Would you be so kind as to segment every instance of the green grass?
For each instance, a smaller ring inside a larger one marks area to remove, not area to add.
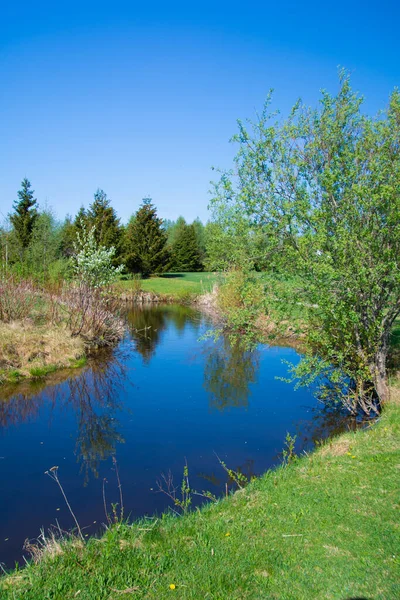
[[[99,539],[91,539],[85,545],[75,540],[56,546],[40,561],[0,580],[0,597],[5,600],[40,600],[47,599],[112,600],[128,598],[237,600],[241,599],[318,600],[343,600],[354,596],[377,600],[393,600],[400,597],[399,528],[399,470],[400,404],[390,404],[377,423],[365,430],[344,434],[311,454],[266,475],[230,497],[181,518],[166,516],[159,520],[150,520],[130,526],[126,524],[113,526]]]
[[[50,374],[55,372],[59,367],[56,365],[43,365],[45,366],[38,367],[34,367],[29,370],[29,372],[32,378],[41,378],[45,377]]]
[[[152,292],[159,295],[179,298],[186,295],[198,295],[210,292],[217,278],[217,274],[204,272],[202,273],[173,273],[148,278],[141,281],[142,290],[146,292]],[[118,282],[117,287],[123,291],[133,290],[134,282],[128,280]]]
[[[87,363],[87,357],[85,356],[83,356],[77,359],[70,359],[70,368],[77,369],[84,367]]]

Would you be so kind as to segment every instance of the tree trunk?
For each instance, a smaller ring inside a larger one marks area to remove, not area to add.
[[[379,405],[382,406],[385,402],[389,400],[390,392],[388,382],[387,372],[386,367],[386,363],[387,355],[388,351],[386,345],[375,354],[374,362],[370,366],[370,370],[374,384],[375,389],[377,396],[379,400]]]

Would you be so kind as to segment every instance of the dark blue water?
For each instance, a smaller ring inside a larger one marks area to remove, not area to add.
[[[64,530],[74,526],[58,487],[44,472],[57,464],[60,479],[85,535],[98,532],[105,521],[102,492],[104,478],[107,504],[119,501],[116,472],[112,457],[116,457],[123,493],[126,516],[137,517],[162,512],[171,504],[166,496],[157,491],[156,479],[171,470],[176,485],[180,483],[185,459],[189,467],[191,487],[223,494],[227,479],[216,458],[215,453],[232,469],[239,469],[248,475],[259,474],[278,462],[287,432],[298,436],[297,446],[299,450],[311,447],[314,441],[325,436],[335,424],[326,419],[312,393],[305,389],[294,391],[293,386],[275,379],[288,373],[282,359],[297,363],[298,356],[292,348],[261,347],[251,352],[222,338],[216,343],[210,339],[199,339],[211,327],[204,316],[188,308],[169,306],[134,310],[127,315],[131,333],[113,353],[104,354],[92,361],[85,370],[70,373],[64,382],[0,389],[0,561],[11,566],[15,560],[21,561],[24,539],[37,537],[41,528],[47,529],[57,522]],[[67,375],[57,374],[59,380]]]

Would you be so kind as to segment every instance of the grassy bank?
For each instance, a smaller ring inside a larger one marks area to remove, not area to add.
[[[318,600],[322,598],[336,600],[357,597],[379,600],[393,600],[400,596],[398,501],[400,449],[400,399],[388,405],[380,420],[365,430],[344,434],[311,454],[266,475],[232,496],[182,518],[170,516],[133,525],[115,525],[100,539],[93,539],[85,544],[76,540],[52,545],[41,560],[0,580],[0,597],[5,600],[18,599],[40,600],[45,599],[115,600],[119,598],[241,599]]]
[[[207,293],[211,291],[217,278],[215,273],[200,272],[202,273],[169,273],[159,276],[154,276],[140,281],[140,287],[143,292],[148,292],[179,301],[183,298]],[[120,281],[116,284],[116,288],[122,292],[128,293],[137,289],[138,281],[128,280],[126,281]]]
[[[74,367],[81,364],[84,359],[85,351],[84,341],[78,337],[72,337],[69,331],[65,327],[50,324],[39,325],[26,321],[21,322],[0,323],[0,383],[11,382],[18,382],[24,379],[41,378],[61,368]]]
[[[88,286],[83,282],[60,285],[54,289],[41,286],[33,281],[9,276],[0,279],[0,384],[18,382],[23,379],[42,378],[60,368],[80,366],[88,350],[103,347],[111,347],[123,337],[124,325],[117,315],[118,302],[110,295],[100,289]]]

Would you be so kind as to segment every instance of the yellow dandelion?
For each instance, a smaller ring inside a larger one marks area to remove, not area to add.
[[[357,457],[354,455],[352,455],[351,458],[354,459]]]
[[[227,532],[225,535],[225,537],[229,537],[231,535],[230,532]]]
[[[169,586],[169,587],[171,590],[175,590],[176,589],[176,585],[173,583],[172,582]]]
[[[352,456],[351,452],[346,452],[346,455],[351,456]]]

